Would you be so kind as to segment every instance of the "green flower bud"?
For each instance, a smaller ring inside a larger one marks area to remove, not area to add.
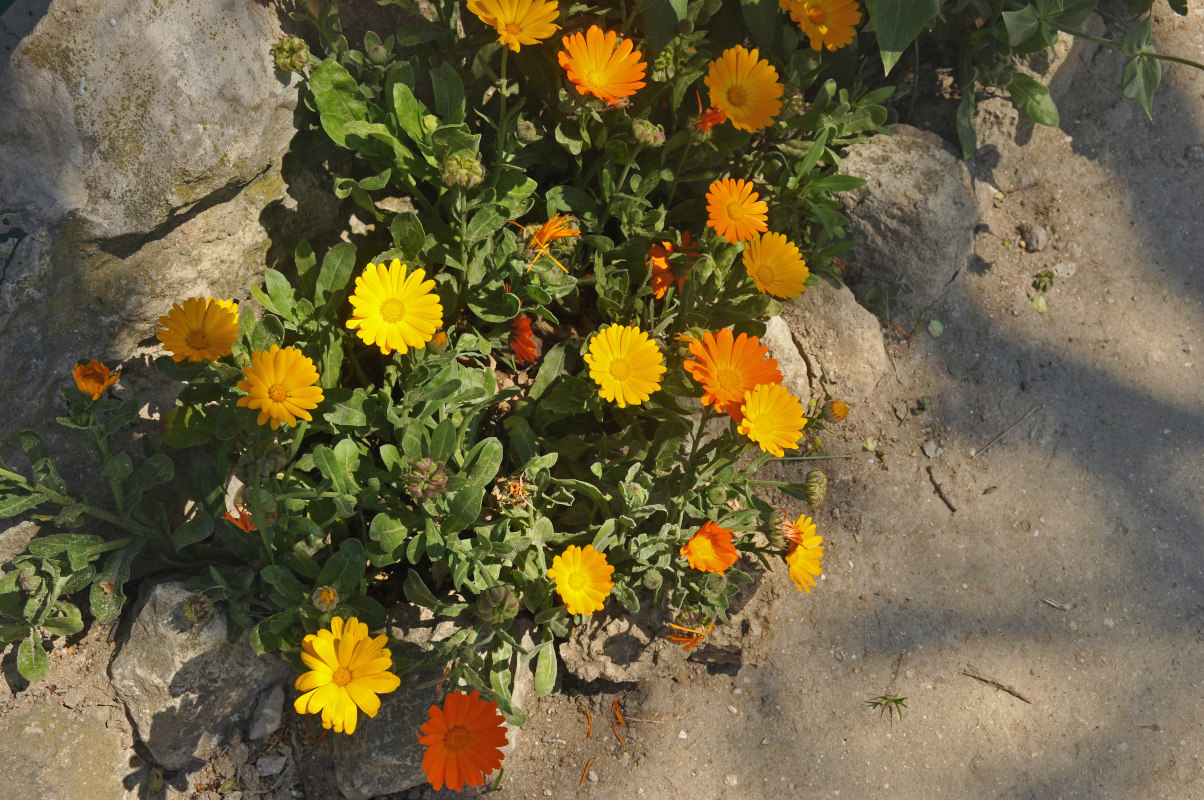
[[[490,623],[496,623],[515,618],[520,608],[520,600],[509,585],[500,585],[488,589],[478,597],[475,609],[476,615],[483,621]]]
[[[320,586],[311,594],[311,602],[315,609],[321,612],[325,613],[333,611],[338,607],[339,601],[339,595],[336,589],[330,586]]]
[[[18,580],[20,586],[22,590],[30,594],[37,592],[42,586],[43,580],[41,576],[37,575],[36,568],[31,565],[26,565],[21,571]]]
[[[282,72],[300,72],[309,62],[310,53],[307,44],[300,38],[296,36],[285,34],[273,45],[271,51],[276,68]]]
[[[648,120],[644,119],[637,119],[632,121],[633,134],[636,140],[644,146],[655,148],[661,147],[664,143],[665,139],[664,129],[659,125],[655,124]]]
[[[366,48],[366,54],[370,62],[377,65],[383,64],[389,59],[390,53],[388,48],[381,44],[377,43]]]
[[[446,488],[447,476],[442,463],[426,457],[411,462],[409,472],[405,479],[405,487],[409,494],[416,500],[433,499],[441,494]]]
[[[538,140],[540,136],[536,127],[531,121],[523,119],[518,121],[516,128],[516,135],[519,140],[526,143],[530,143]]]
[[[807,473],[805,480],[805,490],[806,502],[813,508],[820,508],[826,500],[828,480],[826,475],[822,470],[816,469]]]
[[[643,578],[643,585],[647,590],[655,592],[659,590],[663,584],[663,577],[658,571],[648,571]]]
[[[485,173],[478,155],[466,153],[455,153],[448,155],[441,168],[441,179],[448,188],[457,188],[463,190],[474,188],[482,182]]]

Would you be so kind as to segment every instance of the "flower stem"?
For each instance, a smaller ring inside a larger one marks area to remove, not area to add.
[[[495,178],[499,174],[505,151],[505,143],[507,127],[507,69],[509,48],[503,45],[501,62],[499,91],[500,97],[500,109],[497,133],[497,164],[495,170]]]
[[[1114,40],[1095,36],[1079,30],[1059,27],[1058,30],[1081,39],[1123,50],[1123,44]],[[1204,71],[1204,64],[1185,58],[1167,55],[1151,51],[1143,51],[1140,55],[1151,57],[1164,61],[1183,64]]]

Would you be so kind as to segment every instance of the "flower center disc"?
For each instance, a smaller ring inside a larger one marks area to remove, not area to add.
[[[743,205],[738,201],[731,201],[726,208],[726,212],[729,220],[734,223],[738,223],[745,219],[746,215]]]
[[[727,90],[726,96],[729,103],[736,108],[744,106],[747,102],[747,95],[743,87],[739,86],[733,86]]]
[[[812,23],[818,26],[823,24],[825,17],[823,9],[819,7],[812,7],[807,10],[807,17]]]
[[[204,330],[194,330],[189,332],[186,338],[186,342],[191,349],[198,350],[208,349],[209,345],[209,338],[207,334]]]
[[[521,29],[516,23],[513,22],[505,24],[505,28],[506,32],[512,35],[518,35],[521,33]]]
[[[570,575],[568,579],[569,584],[573,589],[582,590],[586,587],[586,580],[585,575],[579,572],[575,572]]]
[[[610,365],[610,373],[613,378],[620,381],[626,380],[632,373],[631,367],[627,359],[623,358],[615,358]]]
[[[332,682],[341,687],[345,686],[351,681],[352,677],[350,670],[344,667],[341,667],[332,673]]]
[[[400,322],[405,317],[405,303],[399,298],[394,297],[386,300],[380,305],[380,313],[382,318],[386,323],[393,324]]]
[[[760,277],[764,285],[772,285],[776,279],[776,275],[772,267],[762,265],[759,270]]]
[[[268,395],[271,400],[278,403],[283,402],[288,396],[287,389],[281,385],[277,384],[270,387],[268,391]]]
[[[445,749],[451,752],[458,752],[468,748],[472,741],[472,734],[468,729],[460,725],[456,725],[449,729],[444,737],[443,744]]]
[[[740,386],[739,375],[738,371],[729,367],[719,369],[716,373],[715,379],[721,390],[727,395],[736,397],[740,397],[743,393],[739,391]]]

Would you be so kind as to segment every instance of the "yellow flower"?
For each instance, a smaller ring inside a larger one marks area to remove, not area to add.
[[[116,383],[120,377],[120,369],[112,374],[107,366],[97,360],[91,360],[87,363],[78,363],[74,368],[72,373],[77,389],[84,394],[90,395],[92,400],[98,400],[101,394],[109,387]]]
[[[784,299],[796,297],[804,291],[809,270],[797,247],[782,234],[767,233],[750,238],[743,253],[743,265],[759,291]]]
[[[738,555],[733,543],[732,532],[708,520],[680,550],[681,555],[686,557],[691,567],[700,571],[722,573],[736,562]]]
[[[233,345],[238,335],[238,306],[234,301],[194,297],[185,301],[183,305],[175,304],[168,314],[159,318],[160,327],[156,334],[157,338],[172,355],[173,361],[213,361],[231,354]]]
[[[292,346],[281,349],[278,345],[272,345],[269,351],[256,351],[252,353],[252,365],[243,368],[244,380],[237,382],[238,388],[249,395],[238,399],[238,405],[259,410],[258,424],[263,425],[270,420],[274,430],[284,423],[291,427],[297,425],[297,418],[312,420],[309,410],[315,408],[324,398],[322,390],[316,386],[319,376],[313,361]]]
[[[823,554],[822,537],[815,534],[815,526],[811,519],[803,515],[792,527],[797,535],[797,543],[792,539],[792,547],[784,558],[789,568],[789,577],[799,590],[810,593],[810,588],[816,585],[815,576],[822,574],[820,560]]]
[[[685,335],[679,335],[679,340],[688,344],[690,352],[697,360],[685,360],[683,366],[705,390],[701,402],[732,416],[738,423],[742,421],[740,409],[745,392],[763,383],[780,383],[783,377],[774,358],[766,358],[769,349],[760,343],[759,338],[742,333],[736,338],[730,329],[725,328],[713,333],[705,331],[701,340]]]
[[[861,22],[861,13],[855,0],[779,0],[780,7],[788,11],[791,17],[809,38],[811,48],[818,51],[825,47],[829,50],[835,50],[852,43],[856,32],[855,27]]]
[[[533,45],[551,37],[559,27],[554,21],[559,15],[557,3],[543,0],[468,0],[467,8],[487,25],[493,27],[499,35],[499,42],[517,53],[522,45]]]
[[[767,230],[768,203],[759,199],[759,194],[753,191],[753,183],[740,179],[724,178],[716,180],[710,185],[707,195],[708,225],[729,242],[733,244],[753,238],[756,234]]]
[[[310,670],[296,678],[295,689],[304,692],[293,704],[297,714],[320,713],[323,727],[339,733],[353,734],[357,724],[357,707],[370,717],[375,717],[381,705],[378,695],[394,691],[400,684],[400,679],[389,671],[392,666],[391,652],[386,648],[387,636],[381,635],[370,639],[368,627],[353,617],[345,621],[339,616],[331,618],[330,629],[321,629],[314,635],[305,635],[302,644],[301,659]]]
[[[598,332],[591,340],[584,359],[589,368],[590,377],[599,385],[599,396],[615,403],[621,408],[647,400],[659,387],[666,369],[661,351],[650,339],[647,333],[634,326],[618,326],[612,325]]]
[[[575,545],[569,545],[562,554],[555,556],[548,577],[555,581],[557,592],[565,603],[570,614],[590,614],[603,608],[605,599],[614,587],[611,577],[615,569],[607,561],[605,555],[596,551],[591,544],[581,548]]]
[[[355,280],[355,291],[350,298],[353,309],[351,318],[346,321],[346,327],[356,331],[358,337],[366,344],[379,346],[381,353],[386,355],[395,350],[405,353],[408,348],[423,349],[442,325],[443,308],[437,295],[433,293],[435,282],[427,279],[424,269],[416,269],[407,276],[407,266],[394,259],[388,266],[369,263],[362,275]]]
[[[779,529],[789,549],[799,546],[815,537],[816,526],[812,518],[803,513],[795,522],[790,522],[788,518],[779,524]]]
[[[581,94],[591,94],[610,104],[616,104],[645,86],[646,63],[641,60],[641,51],[633,51],[632,40],[626,39],[616,44],[617,36],[615,32],[603,32],[597,25],[593,25],[583,34],[579,32],[562,38],[563,50],[558,53],[558,60],[570,80]]]
[[[779,384],[762,384],[745,393],[745,401],[741,410],[745,418],[737,430],[759,445],[762,450],[780,458],[784,456],[784,448],[796,449],[806,422],[800,400]]]
[[[784,86],[779,82],[776,70],[764,59],[760,59],[757,48],[750,51],[737,44],[712,62],[705,80],[709,92],[712,105],[724,114],[735,128],[749,132],[753,132],[769,126],[781,109]]]

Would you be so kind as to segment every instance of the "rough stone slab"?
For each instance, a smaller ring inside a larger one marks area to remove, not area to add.
[[[847,255],[849,266],[848,280],[862,299],[874,284],[897,284],[903,288],[898,300],[914,312],[933,302],[970,256],[979,215],[969,173],[950,145],[938,136],[904,125],[888,126],[889,135],[880,135],[850,148],[840,172],[867,179],[867,185],[840,195],[850,220],[847,232],[856,245]],[[804,292],[804,298],[812,292],[814,287]]]
[[[113,688],[125,706],[139,736],[159,764],[168,769],[178,769],[225,740],[233,729],[243,726],[254,707],[256,696],[270,685],[295,675],[292,669],[275,654],[256,656],[245,635],[234,645],[227,640],[227,621],[219,605],[207,623],[191,625],[182,613],[183,604],[194,595],[178,581],[168,581],[145,586],[135,609],[129,634],[111,663],[110,672]]]
[[[810,377],[808,367],[794,339],[788,323],[782,316],[778,315],[767,320],[765,333],[760,342],[768,348],[770,357],[776,360],[783,377],[782,384],[793,394],[799,398],[806,409],[811,397]]]
[[[683,651],[663,636],[669,629],[670,617],[662,606],[646,606],[638,613],[613,617],[597,615],[584,625],[577,627],[569,638],[560,644],[558,650],[564,670],[583,681],[603,680],[622,683],[630,683],[677,674],[686,657]]]
[[[6,564],[24,552],[29,542],[36,536],[40,529],[37,524],[29,520],[25,520],[14,525],[9,526],[0,531],[0,564]]]
[[[832,285],[826,282],[810,287],[798,298],[784,304],[781,316],[789,326],[794,340],[807,360],[815,394],[845,400],[866,398],[889,368],[879,320],[859,304],[848,287]]]

